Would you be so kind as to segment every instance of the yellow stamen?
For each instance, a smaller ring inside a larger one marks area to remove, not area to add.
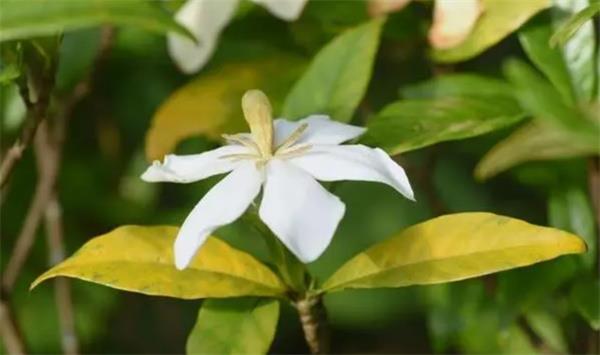
[[[308,125],[307,123],[303,123],[292,132],[281,145],[277,148],[277,152],[280,152],[286,149],[296,143],[304,132],[307,129]]]
[[[261,156],[268,158],[272,156],[272,142],[273,136],[272,113],[271,105],[266,95],[261,90],[250,90],[245,93],[242,99],[242,107],[246,121],[248,122],[251,132],[258,147]]]

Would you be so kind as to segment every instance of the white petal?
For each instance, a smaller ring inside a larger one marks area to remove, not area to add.
[[[231,223],[241,216],[259,193],[262,181],[262,175],[253,162],[244,162],[209,191],[194,208],[187,217],[180,229],[174,245],[175,263],[177,268],[181,270],[188,266],[194,256],[209,235],[216,229],[224,225]]]
[[[304,123],[308,124],[307,128],[300,139],[297,143],[324,144],[339,144],[362,135],[366,130],[365,128],[351,125],[331,120],[328,115],[312,115],[298,121],[290,121],[283,119],[276,119],[274,122],[274,144],[277,146],[283,142],[294,130]]]
[[[305,5],[308,0],[253,0],[255,3],[263,5],[270,13],[284,20],[289,21],[293,21],[298,19]]]
[[[472,30],[482,12],[482,5],[480,0],[436,0],[434,4],[434,12],[433,23],[429,33],[429,39],[433,47],[441,49],[450,48],[456,46],[465,40]]]
[[[261,219],[292,253],[305,263],[311,262],[318,258],[328,246],[345,211],[345,206],[340,199],[326,190],[307,173],[281,160],[273,159],[268,164],[265,184],[259,214]]]
[[[414,194],[404,170],[396,163],[382,150],[378,148],[372,148],[362,145],[340,145],[336,146],[314,146],[307,153],[289,160],[293,164],[309,173],[318,180],[325,181],[353,180],[379,182],[389,185],[406,197],[413,200]]]
[[[188,29],[198,39],[198,44],[179,34],[173,33],[168,33],[168,49],[171,57],[182,71],[189,74],[196,72],[202,68],[210,58],[216,46],[221,31],[229,22],[235,11],[238,0],[188,0],[180,9],[175,16],[176,21]]]
[[[243,146],[237,145],[228,145],[200,154],[178,156],[178,155],[166,155],[163,163],[156,161],[143,173],[141,177],[144,181],[151,182],[167,182],[188,183],[204,179],[211,176],[226,173],[234,169],[241,162],[225,158],[227,155],[236,154],[246,154],[251,153],[249,149]]]

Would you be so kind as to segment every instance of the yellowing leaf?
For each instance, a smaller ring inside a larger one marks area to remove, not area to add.
[[[519,220],[489,213],[475,212],[453,214],[439,217],[408,228],[397,235],[372,247],[356,256],[345,264],[323,285],[323,289],[329,291],[354,288],[400,287],[418,284],[432,284],[460,280],[527,265],[554,258],[561,255],[584,252],[586,248],[584,241],[575,235],[552,228],[538,226]]]
[[[180,271],[175,268],[173,258],[173,242],[179,228],[168,226],[124,226],[89,241],[75,254],[46,272],[35,280],[31,286],[33,288],[43,281],[58,276],[72,277],[119,289],[151,295],[167,296],[185,299],[232,297],[249,295],[262,296],[280,296],[286,291],[283,283],[265,266],[248,254],[233,248],[217,238],[209,237],[187,269]]]
[[[291,57],[281,56],[268,60],[227,65],[201,76],[174,92],[159,108],[152,119],[152,123],[146,137],[146,155],[149,160],[161,160],[165,155],[174,151],[178,143],[187,138],[202,135],[218,140],[223,133],[231,133],[248,130],[244,121],[241,108],[241,97],[246,90],[258,88],[264,91],[269,97],[274,107],[275,114],[279,113],[280,102],[299,74],[303,66],[300,61]]]
[[[455,62],[467,60],[479,54],[504,38],[517,29],[536,13],[550,6],[550,0],[481,0],[483,11],[477,22],[467,38],[454,47],[437,50],[433,52],[434,59],[441,62]]]

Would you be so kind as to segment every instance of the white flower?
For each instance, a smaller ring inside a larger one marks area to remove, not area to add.
[[[142,179],[149,182],[168,182],[189,183],[219,174],[229,173],[204,196],[188,216],[181,227],[174,246],[175,262],[178,269],[185,268],[209,235],[217,228],[233,222],[243,214],[263,188],[262,199],[259,210],[259,217],[292,253],[305,263],[313,261],[320,256],[329,244],[345,211],[345,205],[339,198],[329,192],[316,181],[359,180],[386,183],[408,198],[413,200],[413,193],[405,172],[383,150],[360,145],[339,145],[364,133],[366,129],[333,121],[324,115],[313,115],[296,122],[279,119],[272,121],[270,102],[260,90],[247,91],[242,100],[242,109],[252,132],[226,136],[227,145],[201,154],[181,156],[171,155],[166,156],[163,163],[156,161],[142,174]]]
[[[239,0],[188,0],[175,15],[176,21],[189,30],[198,40],[197,44],[188,38],[176,33],[168,33],[168,50],[170,55],[182,71],[189,74],[199,71],[208,61],[213,54],[221,32],[231,20],[237,7]],[[275,16],[287,21],[294,21],[299,17],[304,6],[308,0],[250,0],[261,5]]]

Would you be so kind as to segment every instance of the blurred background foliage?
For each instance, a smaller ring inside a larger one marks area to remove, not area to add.
[[[347,182],[332,186],[347,206],[347,212],[329,250],[308,268],[322,280],[355,254],[405,227],[442,214],[464,211],[489,211],[571,231],[585,238],[590,250],[585,256],[569,256],[530,267],[448,284],[392,289],[360,290],[330,294],[325,299],[333,332],[333,351],[343,353],[598,353],[598,215],[589,187],[600,185],[597,154],[599,143],[596,127],[577,123],[557,111],[598,117],[597,84],[597,40],[591,34],[592,68],[568,84],[570,62],[534,47],[541,36],[546,42],[554,31],[544,27],[555,9],[531,10],[535,15],[518,32],[508,35],[519,26],[503,31],[504,22],[489,15],[474,29],[502,36],[485,48],[473,50],[468,38],[463,55],[456,50],[432,50],[426,38],[431,22],[432,2],[414,1],[398,12],[390,13],[383,28],[367,91],[350,121],[370,128],[365,141],[403,155],[397,156],[416,190],[417,204],[409,201],[378,184]],[[157,159],[166,152],[191,153],[217,146],[220,133],[242,129],[239,99],[244,91],[258,86],[273,99],[276,113],[282,111],[285,98],[317,52],[334,37],[369,20],[368,5],[362,1],[309,1],[298,21],[288,24],[269,15],[263,8],[244,1],[231,24],[223,32],[213,59],[197,76],[181,75],[168,56],[164,37],[143,27],[117,23],[112,46],[90,91],[72,110],[57,187],[63,210],[67,256],[88,240],[121,224],[179,225],[200,197],[215,183],[215,178],[193,185],[147,184],[138,178],[147,165],[146,156]],[[82,353],[181,353],[201,302],[143,296],[73,280],[72,287],[76,326]],[[50,265],[43,227],[39,231],[31,254],[10,296],[28,348],[35,353],[61,353],[57,312],[51,283],[28,292],[29,283]],[[4,269],[26,215],[38,174],[32,150],[27,151],[1,198],[2,265]],[[56,96],[67,95],[90,70],[103,40],[100,27],[83,27],[64,34],[59,48]],[[26,115],[16,85],[9,80],[16,75],[3,55],[0,122],[3,152],[15,140]],[[293,308],[284,306],[272,352],[297,353],[307,351]],[[216,233],[234,245],[262,258],[267,255],[255,232],[240,220]],[[449,130],[438,123],[445,118],[463,117],[474,129]],[[592,80],[588,94],[574,92],[584,80]],[[164,11],[175,11],[181,2],[161,3]],[[446,138],[419,136],[421,131],[448,134]],[[566,92],[572,99],[569,104],[552,99]],[[504,0],[487,0],[488,6],[499,6]],[[549,126],[561,130],[547,139]]]

